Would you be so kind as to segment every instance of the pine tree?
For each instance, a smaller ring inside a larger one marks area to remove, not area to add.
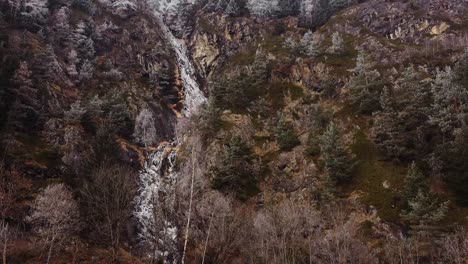
[[[298,44],[296,40],[294,38],[290,37],[289,37],[285,39],[283,43],[283,47],[287,48],[288,49],[289,49],[294,52],[298,48]]]
[[[56,43],[62,47],[64,47],[68,46],[70,38],[71,38],[71,28],[69,22],[70,9],[66,6],[62,6],[54,15],[54,23],[53,27],[55,43]]]
[[[279,0],[278,3],[278,8],[281,16],[295,16],[299,15],[300,9],[300,5],[301,1],[299,0]]]
[[[418,191],[422,190],[426,191],[428,190],[426,182],[426,180],[423,174],[416,165],[414,161],[410,166],[407,173],[404,184],[403,190],[403,194],[406,200],[408,201],[417,195]]]
[[[227,6],[224,11],[224,14],[231,16],[237,16],[241,15],[241,7],[239,1],[240,0],[230,0]]]
[[[58,61],[53,48],[51,45],[47,45],[46,49],[35,58],[34,67],[35,77],[39,79],[41,83],[50,82],[57,82],[60,78],[62,73],[62,69]]]
[[[231,0],[218,0],[216,4],[213,4],[214,8],[214,11],[219,12],[224,12],[226,8],[230,1]]]
[[[93,1],[91,0],[73,0],[73,6],[78,8],[83,11],[87,13],[92,14],[93,10]]]
[[[195,24],[194,15],[195,17],[195,5],[184,1],[180,1],[182,2],[178,2],[175,8],[176,12],[169,15],[172,16],[168,19],[171,21],[170,26],[173,31],[177,37],[182,38],[189,35],[192,31]]]
[[[81,121],[83,116],[86,112],[86,110],[85,108],[81,106],[81,102],[79,99],[70,105],[70,110],[64,112],[64,118],[67,122],[72,123],[79,122]]]
[[[463,55],[461,56],[456,65],[454,69],[455,73],[455,78],[458,83],[468,89],[468,48],[466,48]]]
[[[309,28],[313,30],[325,22],[329,15],[329,5],[328,0],[302,0],[300,8],[300,25]]]
[[[401,215],[404,220],[412,224],[419,225],[427,225],[434,224],[442,220],[446,216],[448,209],[448,202],[444,202],[442,203],[434,197],[419,189],[416,195],[412,198],[408,200],[408,210],[404,210]]]
[[[278,0],[248,0],[247,5],[248,10],[249,10],[252,15],[261,18],[267,18],[274,17],[276,16],[278,11],[279,11],[278,4]]]
[[[406,150],[404,136],[404,127],[398,116],[397,106],[392,91],[385,86],[380,97],[380,103],[382,110],[376,115],[372,129],[372,135],[375,142],[378,146],[388,157],[397,158],[401,156]]]
[[[92,63],[87,59],[85,59],[80,68],[79,76],[79,80],[81,81],[85,81],[91,79],[93,75],[94,71],[94,67]]]
[[[371,70],[374,65],[368,53],[363,49],[359,49],[358,51],[358,55],[356,59],[356,65],[354,69],[354,72],[357,74],[365,74],[366,72]]]
[[[348,149],[344,145],[341,141],[339,133],[338,128],[333,122],[328,127],[323,135],[322,134],[320,145],[321,149],[321,153],[324,160],[324,164],[326,172],[331,181],[337,184],[350,179],[351,177],[351,173],[354,163],[351,155]]]
[[[446,68],[445,71],[437,71],[436,78],[432,86],[433,104],[432,102],[430,113],[429,123],[438,127],[442,133],[443,137],[449,139],[454,137],[456,129],[462,127],[463,118],[468,112],[468,91],[454,81],[454,74],[450,68]]]
[[[270,71],[271,71],[268,58],[267,59],[267,55],[263,49],[259,48],[256,52],[254,62],[252,66],[252,74],[254,81],[258,83],[262,83],[266,81],[270,78]]]
[[[403,73],[401,78],[397,79],[391,93],[385,88],[381,98],[387,97],[384,102],[381,100],[382,111],[377,114],[375,120],[373,130],[374,138],[379,147],[391,158],[408,159],[414,160],[428,148],[425,137],[430,131],[428,124],[429,108],[431,101],[430,87],[424,84],[419,81],[419,75],[411,65]]]
[[[359,112],[366,114],[371,114],[375,111],[380,110],[379,94],[381,93],[384,84],[381,78],[380,73],[376,70],[372,70],[368,71],[361,71],[356,75],[351,78],[348,84],[350,95],[349,99],[351,104],[358,107]]]
[[[137,10],[137,5],[135,2],[128,0],[117,0],[112,3],[112,8],[114,13],[122,13],[133,12]]]
[[[92,31],[90,27],[84,21],[80,21],[76,26],[75,30],[73,32],[72,37],[72,41],[74,48],[78,51],[79,57],[83,60],[87,59],[88,60],[93,60],[95,53],[94,42],[90,36],[91,36]]]
[[[317,57],[320,53],[320,42],[319,38],[315,35],[314,35],[312,31],[308,31],[307,34],[306,32],[300,42],[300,46],[302,53],[310,57]]]
[[[345,52],[345,48],[344,41],[340,33],[336,32],[334,32],[332,36],[332,45],[329,50],[331,53],[339,55],[343,54]]]
[[[9,113],[8,123],[7,126],[14,130],[21,131],[28,133],[33,133],[37,131],[41,122],[41,107],[38,90],[36,86],[34,86],[31,77],[31,73],[26,62],[22,62],[16,71],[12,81],[15,85],[14,96],[15,96],[15,100]]]
[[[468,205],[468,196],[467,194],[468,184],[468,124],[466,121],[456,134],[455,139],[449,144],[445,144],[441,146],[440,155],[444,162],[446,171],[445,179],[450,189],[455,195],[458,203],[465,205]]]
[[[329,6],[331,10],[338,10],[344,8],[348,6],[354,2],[356,1],[350,0],[329,0]]]
[[[407,208],[402,211],[401,215],[404,220],[412,224],[418,225],[420,224],[424,225],[436,223],[444,218],[448,209],[448,202],[442,203],[433,195],[430,192],[427,184],[427,180],[423,174],[419,169],[414,162],[410,166],[407,173],[404,184],[403,195],[407,203]]]
[[[292,149],[298,145],[300,144],[300,142],[294,130],[294,128],[291,123],[286,120],[284,116],[282,116],[279,121],[277,126],[274,131],[276,139],[281,149],[287,151]]]
[[[234,191],[238,199],[245,199],[257,191],[257,176],[259,172],[254,166],[255,158],[247,144],[238,136],[234,136],[225,147],[224,152],[219,165],[210,167],[209,172],[213,188],[226,192]]]
[[[49,12],[48,7],[48,0],[24,0],[22,3],[21,8],[22,6],[20,13],[22,20],[28,25],[41,24],[46,22],[48,17]]]

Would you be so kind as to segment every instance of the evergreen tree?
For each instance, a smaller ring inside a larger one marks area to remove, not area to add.
[[[374,64],[369,55],[364,49],[359,49],[358,51],[358,55],[356,59],[356,65],[354,69],[354,72],[359,75],[360,74],[364,74],[369,71],[373,68]]]
[[[279,121],[277,126],[275,129],[274,133],[279,145],[282,150],[286,150],[287,151],[292,149],[296,146],[300,144],[300,142],[294,130],[294,128],[290,122],[288,122],[284,116],[282,116]]]
[[[414,161],[410,166],[407,173],[404,184],[403,190],[403,194],[406,200],[408,201],[413,198],[417,196],[418,191],[422,190],[426,191],[428,190],[426,182],[426,180],[423,174],[416,165]]]
[[[384,151],[388,157],[413,160],[424,153],[429,147],[425,140],[426,136],[430,131],[427,126],[429,111],[429,107],[431,103],[431,99],[429,86],[422,84],[419,80],[419,75],[411,65],[403,72],[403,76],[396,81],[392,90],[384,89],[381,98],[381,105],[382,111],[377,113],[372,131],[375,140],[380,149]]]
[[[300,9],[301,0],[279,0],[278,3],[278,8],[281,16],[295,16],[299,15]]]
[[[427,225],[434,224],[440,221],[445,217],[448,210],[448,202],[441,203],[439,200],[420,189],[415,196],[408,200],[408,210],[404,210],[401,215],[404,220],[412,224],[419,225]]]
[[[46,50],[39,54],[35,60],[34,64],[34,68],[35,76],[41,83],[50,82],[55,82],[59,80],[62,73],[62,69],[58,61],[53,48],[51,45],[47,45]]]
[[[185,1],[181,1],[177,3],[175,8],[176,12],[170,14],[171,17],[168,19],[171,21],[170,26],[175,33],[177,37],[182,38],[190,35],[194,27],[195,23],[195,18],[194,20],[196,10],[195,5]]]
[[[279,10],[278,4],[278,0],[248,0],[247,5],[247,7],[250,12],[250,14],[256,17],[262,18],[266,18],[275,17],[277,14]]]
[[[31,73],[26,62],[22,62],[16,71],[12,81],[15,85],[14,94],[15,100],[9,113],[8,122],[7,126],[13,130],[28,133],[33,133],[37,131],[41,122],[41,105],[37,88],[33,83],[31,79]]]
[[[93,1],[91,0],[73,0],[73,6],[78,8],[83,11],[87,13],[92,14],[93,8]]]
[[[337,184],[341,182],[349,180],[351,178],[351,174],[354,163],[351,155],[348,149],[344,145],[341,141],[339,133],[338,128],[334,123],[330,123],[324,134],[322,135],[320,144],[322,157],[323,157],[325,169],[328,176],[333,183]]]
[[[462,127],[461,127],[454,140],[451,144],[442,144],[439,150],[440,152],[439,156],[443,159],[445,165],[446,175],[445,179],[449,187],[455,195],[458,203],[465,205],[468,205],[468,195],[466,190],[468,189],[468,125],[465,121]]]
[[[91,37],[92,33],[92,30],[88,24],[81,20],[76,26],[73,32],[72,37],[72,42],[75,48],[78,52],[80,60],[81,58],[84,62],[85,59],[89,60],[93,60],[95,53],[94,42]]]
[[[81,81],[85,81],[91,79],[93,75],[94,71],[94,67],[92,62],[87,59],[85,59],[80,68],[79,76],[79,80]]]
[[[376,70],[372,70],[368,71],[359,71],[359,73],[351,78],[348,84],[350,95],[350,103],[353,105],[358,107],[359,112],[366,114],[371,114],[375,111],[380,109],[379,95],[383,88],[384,84],[381,78],[380,73]]]
[[[468,89],[468,48],[466,48],[463,55],[461,56],[456,65],[454,71],[455,69],[455,78],[458,83]]]
[[[268,58],[267,59],[267,55],[263,49],[259,48],[256,52],[254,62],[252,66],[252,72],[253,80],[258,84],[265,82],[270,78],[270,71],[271,71]]]
[[[404,220],[412,224],[421,225],[433,224],[443,219],[445,216],[448,209],[448,202],[442,203],[433,195],[430,192],[427,184],[427,180],[423,174],[419,169],[414,162],[413,162],[409,168],[406,177],[403,192],[404,197],[407,203],[407,208],[402,211],[401,215]]]
[[[254,89],[256,82],[261,82],[261,80],[252,77],[242,73],[241,75],[231,79],[223,78],[215,82],[210,88],[210,94],[213,99],[213,102],[216,107],[220,109],[227,109],[231,108],[238,109],[244,109],[249,106],[252,101],[256,98],[256,90]]]
[[[300,46],[302,53],[310,57],[317,57],[320,53],[320,41],[316,35],[314,35],[312,31],[308,31],[307,34],[306,32],[300,42]]]
[[[380,103],[382,111],[377,114],[372,129],[372,135],[380,150],[381,150],[389,157],[394,158],[398,158],[406,151],[405,147],[404,132],[404,125],[398,117],[397,107],[392,91],[388,88],[384,87],[380,99]]]
[[[255,167],[255,158],[247,144],[239,137],[235,136],[230,141],[225,147],[224,152],[219,165],[210,167],[209,172],[213,188],[226,192],[234,191],[238,199],[245,199],[247,198],[258,190],[257,185],[257,176],[259,172]]]
[[[66,47],[69,43],[69,41],[71,37],[71,28],[69,22],[70,9],[66,6],[62,6],[54,15],[54,25],[52,26],[54,34],[55,43],[61,46],[62,47]]]
[[[230,0],[218,0],[216,4],[214,6],[214,11],[220,12],[224,12],[225,11],[228,4],[229,4]]]
[[[231,16],[240,16],[241,14],[242,8],[241,8],[239,0],[230,0],[227,6],[224,11],[224,14]]]
[[[299,44],[297,42],[294,38],[290,37],[288,37],[288,39],[287,37],[283,43],[283,47],[284,47],[291,50],[293,52],[295,52],[297,49]]]
[[[431,106],[429,123],[438,127],[442,133],[443,137],[449,139],[454,137],[456,129],[461,127],[464,118],[468,113],[468,91],[454,81],[454,74],[450,68],[446,68],[445,71],[437,71],[436,78],[432,86],[433,102]]]
[[[324,23],[325,23],[329,16],[329,5],[328,0],[302,0],[300,8],[300,13],[299,17],[301,26],[309,28],[313,30]]]
[[[214,104],[213,100],[210,98],[208,103],[202,106],[197,116],[195,117],[196,121],[196,126],[201,135],[201,139],[207,141],[214,137],[218,131],[221,127],[221,122],[219,110]]]
[[[343,54],[345,52],[345,48],[344,41],[340,33],[336,32],[334,32],[332,36],[332,45],[329,50],[331,53],[339,55]]]
[[[21,2],[21,7],[20,11],[21,19],[26,26],[32,26],[38,24],[42,24],[46,22],[48,18],[49,13],[48,6],[48,0],[25,0]]]

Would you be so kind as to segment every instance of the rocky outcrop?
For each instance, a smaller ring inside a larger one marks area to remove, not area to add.
[[[235,18],[217,14],[207,14],[203,13],[198,15],[197,24],[190,40],[189,44],[194,62],[200,75],[205,78],[209,77],[215,67],[246,46],[252,43],[258,35],[259,30],[256,24],[252,19],[244,17]]]
[[[205,33],[200,33],[194,35],[192,42],[193,48],[193,52],[192,56],[197,65],[199,72],[202,76],[206,78],[217,64],[217,60],[221,53],[220,49],[218,45],[218,36]]]

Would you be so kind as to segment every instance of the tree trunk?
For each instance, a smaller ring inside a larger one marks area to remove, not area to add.
[[[205,260],[206,253],[209,239],[212,223],[213,217],[213,213],[210,218],[209,226],[206,239],[204,247],[203,257],[202,260],[202,264],[204,264]]]
[[[3,226],[5,227],[1,227],[4,229],[3,236],[3,244],[2,259],[2,263],[4,264],[8,263],[6,261],[7,248],[8,240],[8,225]]]
[[[193,197],[194,182],[195,166],[194,151],[192,148],[192,170],[191,179],[190,196],[189,207],[187,223],[186,230],[184,247],[183,252],[182,260],[182,264],[186,263],[185,262],[185,258],[187,246],[188,242],[190,225]]]
[[[52,257],[53,248],[55,240],[55,236],[54,239],[53,237],[48,251],[47,262],[45,263],[49,264],[50,263],[51,255]]]

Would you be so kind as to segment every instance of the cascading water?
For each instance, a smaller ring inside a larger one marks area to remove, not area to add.
[[[177,245],[177,237],[178,229],[170,220],[175,199],[174,195],[174,191],[178,176],[173,167],[175,162],[176,157],[177,143],[162,143],[153,153],[148,156],[143,169],[140,173],[139,194],[136,198],[135,216],[139,223],[140,228],[139,235],[141,241],[151,248],[153,257],[165,263],[177,263],[179,259]],[[163,14],[168,11],[175,1],[158,0],[153,2],[154,13],[167,40],[172,46],[175,52],[180,73],[180,77],[184,92],[184,106],[183,115],[190,116],[196,109],[207,100],[200,88],[198,83],[195,78],[195,72],[194,67],[189,59],[187,48],[183,41],[176,38],[164,22]]]

